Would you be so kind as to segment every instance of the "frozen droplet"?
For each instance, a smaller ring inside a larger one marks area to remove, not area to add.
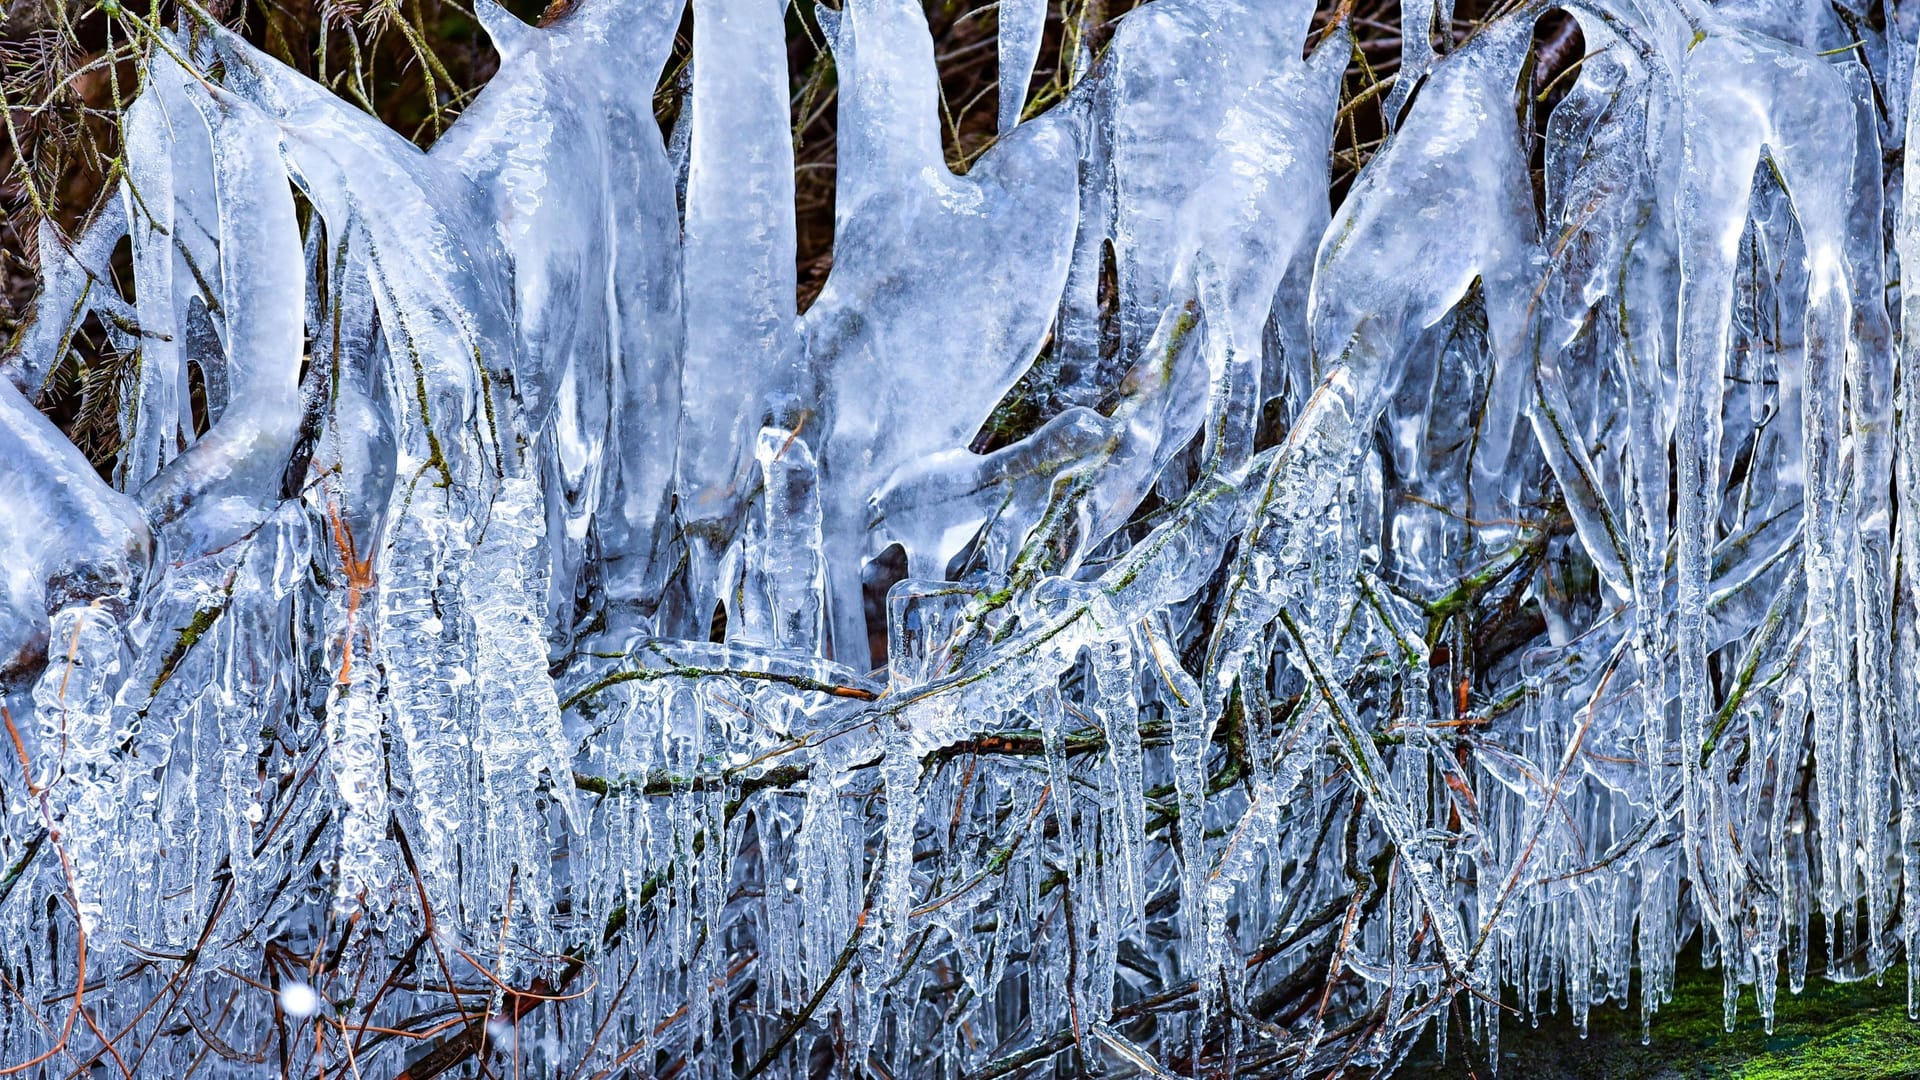
[[[320,1009],[321,999],[313,987],[304,982],[295,981],[283,984],[279,991],[278,997],[281,1010],[289,1016],[298,1019],[304,1019],[314,1016]]]

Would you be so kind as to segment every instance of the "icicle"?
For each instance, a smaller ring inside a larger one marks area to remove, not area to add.
[[[226,98],[195,100],[211,131],[218,227],[222,236],[247,236],[246,242],[222,244],[219,254],[220,277],[228,283],[222,305],[226,378],[231,398],[211,429],[139,491],[150,519],[159,527],[171,558],[184,559],[233,543],[260,522],[281,497],[283,476],[301,421],[299,380],[305,306],[305,264],[293,197],[271,122],[247,104]]]
[[[1905,588],[1895,599],[1896,662],[1892,667],[1900,680],[1893,724],[1899,745],[1900,841],[1904,900],[1902,918],[1907,953],[1909,1017],[1920,1019],[1920,954],[1915,950],[1920,934],[1920,846],[1920,756],[1916,756],[1915,734],[1920,732],[1919,698],[1913,672],[1920,661],[1920,579],[1908,574]],[[1920,566],[1920,427],[1912,419],[1920,416],[1920,364],[1914,360],[1920,345],[1920,290],[1902,288],[1900,295],[1900,337],[1896,364],[1899,392],[1893,454],[1898,556],[1902,566]],[[1920,266],[1920,185],[1904,184],[1893,242],[1900,267]],[[1903,175],[1911,172],[1920,139],[1915,138],[1920,115],[1909,108],[1904,134]],[[1910,78],[1920,78],[1920,68],[1912,67],[1912,45],[1899,38],[1907,50]],[[1913,83],[1901,87],[1910,103],[1915,95]]]
[[[679,514],[693,545],[693,614],[703,623],[715,604],[714,566],[731,542],[745,493],[743,481],[754,434],[768,417],[789,430],[797,429],[813,390],[796,336],[792,144],[788,129],[788,84],[781,15],[775,0],[699,0],[694,4],[695,48],[702,60],[694,66],[683,264],[685,359],[681,387],[683,440],[720,438],[716,446],[683,445],[676,468]]]
[[[533,914],[535,931],[544,929],[552,890],[547,867],[544,802],[550,798],[576,828],[581,819],[573,796],[571,744],[563,732],[557,695],[550,676],[541,628],[545,591],[544,565],[538,561],[543,529],[537,491],[531,480],[507,477],[501,484],[469,571],[463,578],[460,604],[474,628],[475,709],[490,720],[481,727],[476,747],[493,861],[487,868],[491,896],[506,897],[509,885]]]
[[[429,896],[444,921],[453,921],[455,844],[472,791],[467,759],[472,737],[461,718],[472,715],[473,673],[460,597],[461,576],[438,554],[448,548],[455,534],[443,514],[415,513],[402,518],[391,527],[382,565],[377,630],[396,722],[405,746],[413,806],[421,834],[414,844]]]
[[[63,608],[53,618],[48,666],[32,690],[37,710],[40,745],[49,751],[32,782],[47,793],[51,820],[74,895],[80,926],[101,953],[109,954],[123,927],[107,921],[108,915],[122,916],[127,898],[118,892],[133,883],[114,871],[120,854],[113,825],[122,811],[123,771],[115,764],[117,736],[111,704],[123,661],[124,636],[105,607],[89,605]]]
[[[70,243],[51,220],[40,221],[35,244],[41,255],[41,288],[28,320],[0,364],[18,392],[37,397],[56,366],[66,354],[70,342],[89,310],[97,307],[115,316],[124,305],[108,285],[108,262],[115,246],[128,230],[124,206],[116,200],[106,203],[78,238]]]
[[[1026,93],[1039,52],[1047,11],[1045,0],[1007,0],[999,5],[997,30],[999,59],[998,90],[998,132],[1004,137],[1019,124],[1026,99]]]
[[[1145,842],[1144,777],[1132,650],[1125,640],[1101,643],[1093,647],[1093,670],[1097,713],[1103,722],[1114,776],[1118,843],[1118,876],[1129,925],[1144,918],[1145,893],[1143,846]]]
[[[0,454],[9,469],[0,499],[9,521],[0,543],[8,567],[5,608],[0,610],[0,677],[11,683],[38,670],[55,647],[48,622],[51,613],[69,605],[110,598],[126,605],[146,574],[150,532],[137,504],[102,484],[82,454],[17,390],[0,386]]]
[[[141,329],[139,379],[132,414],[122,418],[122,431],[126,439],[118,479],[123,489],[135,489],[152,478],[177,452],[181,436],[192,433],[192,419],[181,394],[186,384],[185,345],[191,293],[175,289],[175,275],[195,272],[195,256],[206,253],[219,228],[216,209],[206,204],[215,172],[204,120],[187,100],[186,74],[171,56],[158,52],[146,68],[145,91],[127,108],[126,131],[129,178],[124,189],[122,209],[131,225],[137,315]],[[202,275],[217,268],[216,255]]]
[[[870,553],[862,540],[869,498],[898,468],[967,444],[1039,350],[1062,293],[1074,234],[1077,142],[1060,111],[1018,126],[958,177],[946,169],[941,148],[933,48],[923,11],[906,0],[855,0],[832,39],[841,75],[834,269],[804,321],[807,360],[819,373],[826,424],[815,442],[826,486],[823,496],[834,656],[847,663],[866,647],[858,572]],[[888,319],[867,317],[877,304],[890,312]]]
[[[1394,127],[1405,105],[1435,62],[1434,34],[1436,19],[1436,0],[1401,0],[1400,10],[1401,52],[1400,64],[1384,105],[1384,117],[1390,130]],[[1442,19],[1439,29],[1451,39],[1450,19]]]
[[[764,579],[771,621],[766,644],[818,656],[824,643],[824,576],[821,542],[819,474],[811,449],[798,433],[776,428],[762,428],[756,447],[765,501],[765,525],[760,551],[751,555]]]

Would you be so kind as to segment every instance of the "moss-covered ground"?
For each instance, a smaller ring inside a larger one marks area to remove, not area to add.
[[[1684,953],[1672,1000],[1652,1019],[1650,1039],[1644,1046],[1638,1007],[1622,1010],[1612,1004],[1592,1010],[1588,1037],[1582,1040],[1566,1012],[1542,1017],[1537,1029],[1512,1016],[1502,1026],[1498,1075],[1504,1080],[1547,1078],[1591,1080],[1728,1078],[1742,1080],[1828,1080],[1832,1078],[1920,1078],[1920,1023],[1907,1019],[1905,965],[1897,963],[1880,982],[1833,983],[1810,973],[1804,992],[1794,996],[1782,982],[1772,1033],[1766,1031],[1750,989],[1742,993],[1734,1031],[1724,1030],[1721,973],[1700,968],[1696,949]],[[1415,1053],[1396,1075],[1400,1077],[1494,1077],[1484,1048],[1472,1046],[1464,1060],[1455,1038],[1446,1062],[1439,1062],[1428,1045]]]

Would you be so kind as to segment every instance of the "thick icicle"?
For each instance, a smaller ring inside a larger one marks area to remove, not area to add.
[[[694,66],[683,260],[685,363],[682,381],[682,441],[675,477],[679,513],[692,553],[692,618],[703,628],[718,597],[715,564],[733,541],[743,503],[755,435],[766,421],[797,431],[816,391],[803,363],[795,316],[793,156],[788,129],[788,85],[780,9],[774,0],[698,0],[694,5],[695,46],[703,59]]]

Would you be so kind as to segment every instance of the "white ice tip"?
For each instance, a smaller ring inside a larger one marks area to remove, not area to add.
[[[319,1011],[320,999],[316,991],[309,985],[303,982],[294,982],[282,986],[278,994],[280,1007],[288,1016],[298,1019],[304,1019],[312,1016]]]

